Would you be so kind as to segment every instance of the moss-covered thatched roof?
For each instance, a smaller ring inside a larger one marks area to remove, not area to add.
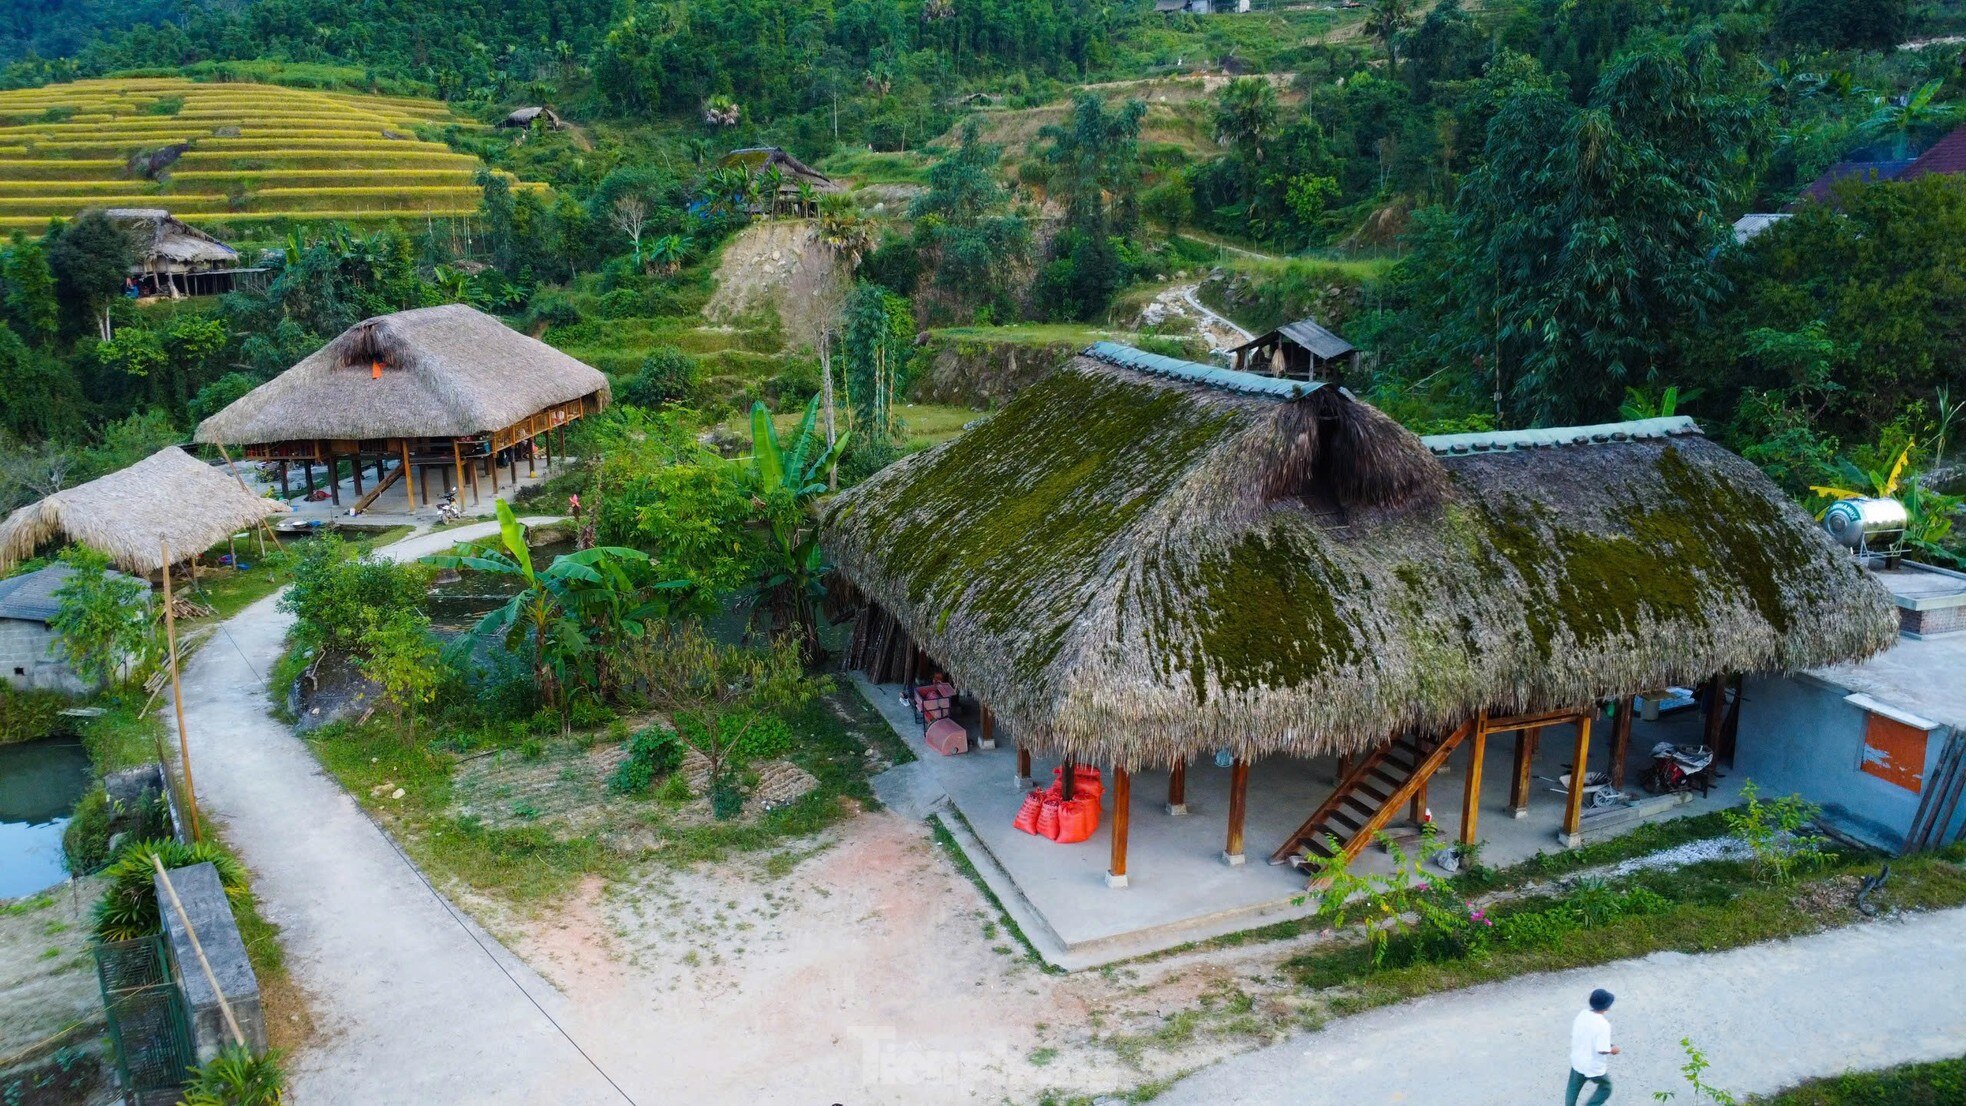
[[[1687,419],[1437,443],[1437,451],[1372,408],[1329,386],[1292,399],[1193,382],[1177,370],[1143,371],[1080,356],[959,439],[896,464],[838,498],[827,514],[827,545],[849,579],[906,625],[919,644],[1039,750],[1142,767],[1224,747],[1246,756],[1360,750],[1401,729],[1451,727],[1476,712],[1560,709],[1726,671],[1792,670],[1872,654],[1896,635],[1889,597],[1753,466],[1702,438]]]

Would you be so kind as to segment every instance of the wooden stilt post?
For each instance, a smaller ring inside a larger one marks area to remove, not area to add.
[[[464,466],[459,445],[454,439],[453,444],[453,451],[455,478],[456,483],[451,493],[457,500],[461,502],[464,492],[465,479],[464,474]]]
[[[1465,776],[1459,840],[1462,845],[1473,845],[1477,838],[1484,764],[1487,715],[1485,711],[1478,713],[1471,739],[1465,744],[1470,754]]]
[[[1232,762],[1227,833],[1223,861],[1230,866],[1240,866],[1245,863],[1244,848],[1244,830],[1249,763],[1245,758],[1238,757]]]
[[[304,474],[308,500],[311,500],[316,490],[316,483],[314,475],[314,462],[310,460],[304,464]]]
[[[1130,775],[1124,768],[1114,765],[1112,787],[1111,857],[1106,879],[1107,887],[1122,888],[1128,886],[1127,865],[1127,851],[1130,816]]]
[[[508,453],[509,463],[509,477],[511,483],[516,490],[519,483],[517,475],[517,443],[515,442]]]
[[[1592,717],[1591,713],[1584,713],[1577,721],[1577,733],[1565,812],[1562,825],[1562,838],[1565,844],[1573,847],[1581,843],[1580,830],[1584,780],[1587,774]]]
[[[1541,727],[1529,727],[1517,731],[1516,735],[1508,812],[1514,819],[1527,817],[1529,795],[1532,782],[1532,763],[1538,746]]]
[[[1182,816],[1188,813],[1185,795],[1187,768],[1186,760],[1182,759],[1175,764],[1170,771],[1168,785],[1168,794],[1166,810],[1170,816]]]
[[[528,475],[533,476],[537,475],[536,463],[538,454],[537,437],[528,438],[527,445]]]
[[[399,439],[402,473],[406,490],[409,512],[414,515],[418,508],[416,491],[413,481],[414,473],[412,469],[410,449],[408,439]]]
[[[1350,753],[1342,754],[1337,758],[1335,771],[1331,781],[1334,786],[1344,780],[1350,774],[1352,758]]]
[[[203,840],[196,799],[194,778],[182,703],[175,622],[172,580],[172,560],[168,541],[160,536],[168,660],[173,693],[173,704],[177,723],[183,779],[183,796],[193,841]]]
[[[1430,809],[1429,798],[1429,779],[1423,779],[1419,783],[1412,796],[1409,808],[1409,820],[1416,826],[1424,826],[1427,822],[1427,813]],[[1424,738],[1415,737],[1415,763],[1424,761],[1429,750]]]
[[[351,469],[354,492],[359,500],[364,491],[363,484],[363,466],[359,453],[351,461]]]
[[[1728,681],[1726,674],[1716,674],[1706,684],[1703,708],[1703,745],[1717,754],[1720,750],[1726,714],[1726,692]]]
[[[477,463],[471,463],[464,468],[468,476],[472,500],[474,506],[480,502],[479,475]]]
[[[279,477],[282,499],[286,500],[292,498],[289,486],[289,462],[282,460],[279,466]]]
[[[489,474],[494,498],[500,493],[499,467],[496,460],[496,450],[487,455],[487,469]]]
[[[1061,798],[1068,801],[1076,797],[1076,777],[1075,764],[1071,759],[1061,760],[1059,779]]]
[[[1035,785],[1032,775],[1031,755],[1028,748],[1020,744],[1016,748],[1016,785],[1021,790],[1026,790]]]
[[[428,465],[421,465],[416,468],[416,473],[419,483],[418,493],[421,501],[427,504],[432,501],[429,495],[428,481],[429,469]]]
[[[1637,699],[1631,695],[1617,700],[1613,726],[1610,756],[1610,783],[1613,788],[1623,790],[1626,778],[1627,760]]]
[[[341,480],[339,467],[340,461],[338,456],[330,455],[327,461],[327,474],[331,496],[331,502],[338,506],[341,504],[339,489]]]
[[[980,705],[979,710],[979,748],[986,750],[993,750],[996,746],[996,730],[994,714],[987,705]]]

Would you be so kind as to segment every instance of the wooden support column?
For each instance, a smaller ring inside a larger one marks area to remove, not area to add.
[[[1724,674],[1717,674],[1706,683],[1703,708],[1703,745],[1718,754],[1722,741],[1726,711],[1726,691],[1729,678]]]
[[[1076,797],[1076,780],[1075,763],[1068,759],[1061,761],[1058,780],[1062,800],[1069,801]]]
[[[351,468],[354,492],[359,500],[364,491],[362,473],[363,467],[361,459],[358,454],[351,461]]]
[[[986,750],[992,750],[996,748],[996,730],[994,714],[987,705],[979,705],[979,748]]]
[[[317,489],[314,474],[314,463],[310,460],[304,463],[304,472],[307,496],[310,500]]]
[[[1225,848],[1221,858],[1230,866],[1239,866],[1245,863],[1244,848],[1244,830],[1249,762],[1238,756],[1232,763],[1231,771],[1228,821]]]
[[[1429,787],[1430,779],[1421,779],[1413,794],[1409,809],[1409,820],[1416,826],[1424,826],[1429,805]],[[1415,738],[1414,758],[1416,763],[1423,762],[1428,754],[1428,749],[1424,738]]]
[[[1335,771],[1331,781],[1334,786],[1340,783],[1349,776],[1352,764],[1352,755],[1348,753],[1339,756],[1336,761]]]
[[[1028,748],[1020,744],[1016,748],[1016,785],[1021,790],[1028,789],[1035,785],[1032,775],[1031,755]]]
[[[473,505],[477,505],[480,501],[479,484],[478,479],[479,475],[478,466],[474,463],[466,466],[466,472],[468,476]]]
[[[1486,720],[1485,713],[1478,718],[1470,740],[1465,743],[1470,755],[1465,775],[1459,842],[1464,845],[1473,845],[1477,837],[1485,752]]]
[[[454,471],[456,483],[451,492],[460,503],[464,494],[465,476],[460,444],[453,440]]]
[[[1539,742],[1541,727],[1527,727],[1516,732],[1508,812],[1514,819],[1527,817],[1529,796],[1532,784],[1532,764]]]
[[[538,454],[537,437],[527,440],[528,476],[538,475],[536,465]]]
[[[406,438],[399,440],[402,466],[402,475],[406,490],[409,510],[413,515],[417,509],[417,501],[416,490],[412,481],[413,476],[409,443]]]
[[[1636,699],[1633,695],[1617,700],[1612,734],[1610,754],[1610,783],[1613,788],[1622,790],[1626,780],[1627,759],[1632,731],[1633,719],[1636,712]]]
[[[1182,759],[1173,766],[1169,774],[1168,793],[1166,812],[1171,816],[1182,816],[1188,813],[1185,795],[1187,768],[1186,760]]]
[[[291,498],[291,494],[289,486],[289,462],[283,460],[279,464],[279,481],[283,500]]]
[[[1586,713],[1579,717],[1568,792],[1560,837],[1564,844],[1573,847],[1581,844],[1580,829],[1584,782],[1588,769],[1592,714]]]
[[[431,499],[429,495],[428,483],[429,467],[425,465],[421,465],[415,470],[419,481],[419,494],[423,503],[430,503]]]
[[[1127,851],[1130,814],[1130,775],[1124,768],[1114,765],[1112,785],[1111,859],[1106,881],[1108,887],[1121,888],[1128,886],[1127,867]]]
[[[341,502],[339,494],[340,478],[339,472],[340,458],[331,455],[327,460],[328,478],[330,488],[331,500],[335,505],[339,506]]]
[[[495,497],[500,493],[499,468],[496,462],[496,451],[487,455],[486,466],[490,477],[492,489]]]

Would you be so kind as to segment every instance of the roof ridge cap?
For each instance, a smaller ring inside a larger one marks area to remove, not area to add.
[[[1431,435],[1421,436],[1421,442],[1435,455],[1461,455],[1576,446],[1587,446],[1632,441],[1704,435],[1697,422],[1688,416],[1667,416],[1653,418],[1557,427]]]

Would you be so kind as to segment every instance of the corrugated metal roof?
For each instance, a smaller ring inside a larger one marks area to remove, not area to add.
[[[1586,445],[1701,434],[1701,430],[1692,418],[1684,416],[1668,417],[1579,426],[1422,436],[1422,441],[1434,454],[1444,456],[1521,451],[1575,445]]]
[[[1352,352],[1355,347],[1340,336],[1320,325],[1309,317],[1278,327],[1280,332],[1321,359],[1335,358]]]
[[[1117,343],[1101,341],[1085,349],[1082,354],[1098,361],[1137,371],[1247,394],[1265,395],[1288,399],[1300,398],[1324,386],[1324,382],[1286,379],[1243,372],[1161,356]]]

